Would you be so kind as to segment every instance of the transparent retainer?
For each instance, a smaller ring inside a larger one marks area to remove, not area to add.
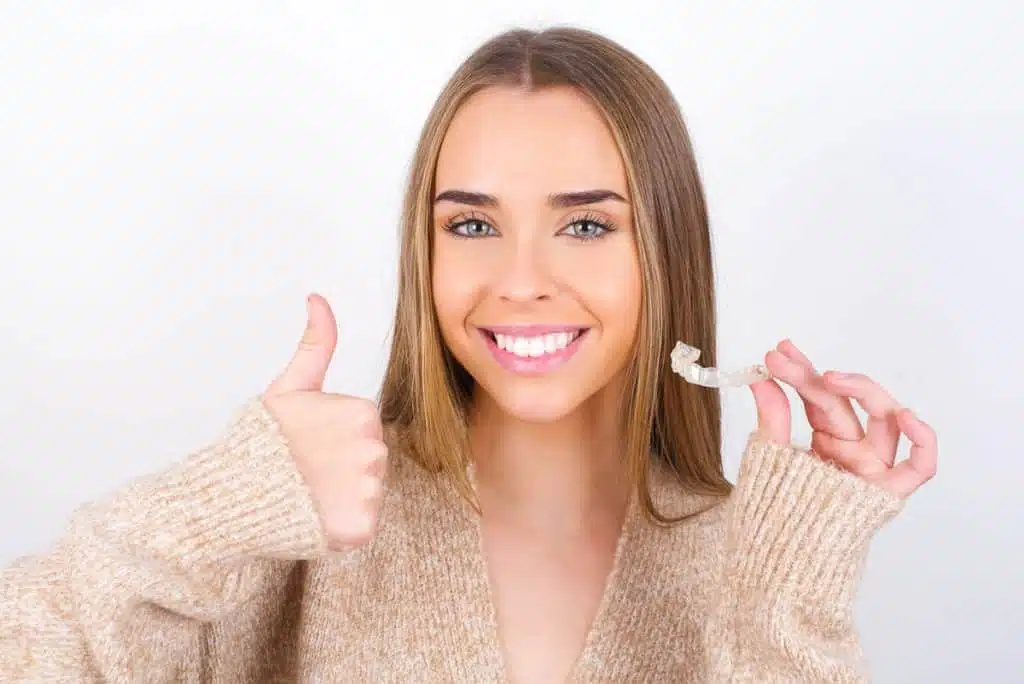
[[[771,374],[764,365],[759,364],[732,371],[721,371],[712,367],[703,367],[697,364],[701,353],[699,349],[678,341],[670,356],[672,370],[689,383],[710,388],[736,387],[749,385],[770,378]]]

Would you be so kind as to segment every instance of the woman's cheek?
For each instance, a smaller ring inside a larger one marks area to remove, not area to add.
[[[487,287],[487,258],[477,250],[470,250],[460,244],[443,246],[435,251],[432,278],[432,286],[434,303],[441,326],[447,335],[458,335],[465,327],[466,321],[480,302]]]
[[[573,290],[592,314],[599,318],[605,327],[626,324],[630,329],[636,326],[626,323],[631,319],[638,319],[642,292],[638,261],[632,246],[623,240],[622,244],[608,245],[609,249],[603,249],[604,245],[585,246],[578,250],[578,259],[573,259],[571,267],[566,269],[564,282]]]

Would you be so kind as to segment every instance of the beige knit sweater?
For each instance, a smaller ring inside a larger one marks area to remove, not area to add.
[[[342,554],[328,553],[312,502],[272,416],[257,399],[242,409],[222,438],[164,473],[138,480],[104,500],[86,505],[74,516],[66,534],[48,554],[23,560],[3,571],[0,589],[0,679],[4,682],[498,682],[505,678],[476,517],[445,478],[427,474],[406,458],[392,456],[377,537],[368,546]],[[651,479],[656,502],[668,513],[691,516],[670,529],[653,525],[631,504],[608,587],[572,678],[579,682],[850,682],[869,678],[850,614],[857,578],[872,534],[900,509],[900,500],[799,450],[767,444],[754,435],[748,444],[735,491],[724,501],[686,494],[662,471]]]

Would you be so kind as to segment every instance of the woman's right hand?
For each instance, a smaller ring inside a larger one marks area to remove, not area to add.
[[[383,492],[387,453],[380,416],[375,403],[365,399],[323,392],[323,383],[335,349],[337,338],[336,322],[328,302],[320,295],[310,295],[307,303],[308,315],[307,326],[293,357],[283,372],[268,388],[263,396],[264,403],[277,420],[299,470],[311,492],[331,548],[342,549],[360,545],[371,539],[376,527],[378,510]]]

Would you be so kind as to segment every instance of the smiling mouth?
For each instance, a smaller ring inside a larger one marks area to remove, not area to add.
[[[478,328],[494,358],[506,369],[518,374],[536,375],[553,370],[569,360],[578,349],[589,328],[566,326],[521,326],[519,327]]]
[[[555,354],[564,350],[571,345],[586,332],[587,328],[574,328],[532,335],[503,333],[488,329],[480,329],[494,344],[498,349],[524,359],[542,357]]]

